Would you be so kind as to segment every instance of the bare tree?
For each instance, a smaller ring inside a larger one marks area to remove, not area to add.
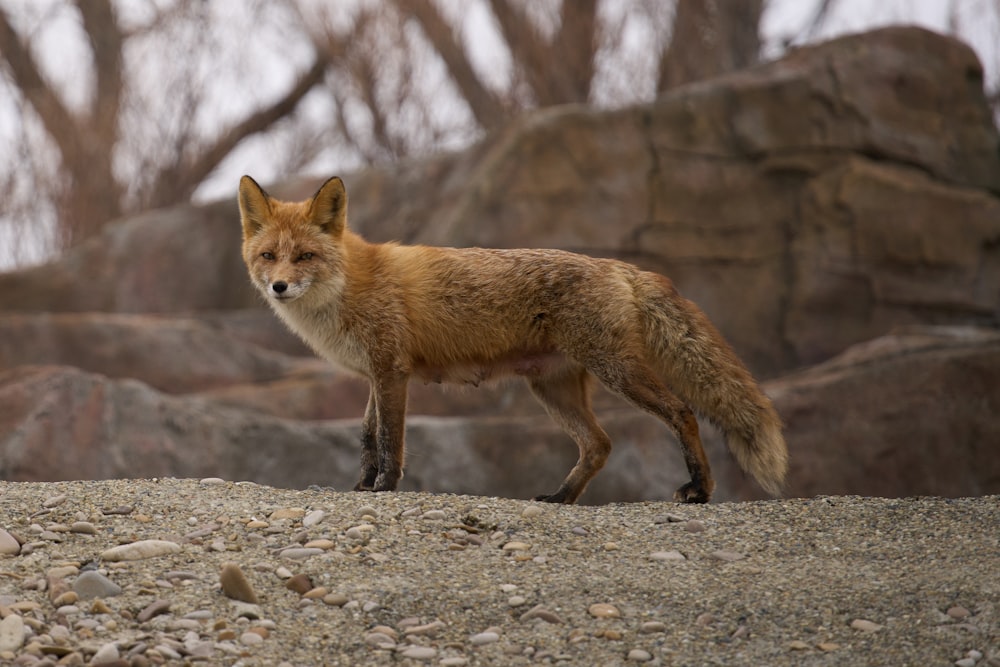
[[[58,165],[50,179],[35,179],[30,190],[30,199],[54,201],[58,224],[57,245],[64,248],[92,236],[108,222],[127,212],[184,201],[213,170],[246,138],[266,131],[293,112],[302,98],[324,80],[326,66],[325,53],[316,51],[311,64],[297,76],[286,92],[218,129],[207,139],[194,132],[194,109],[203,98],[207,84],[189,76],[181,77],[175,89],[164,91],[185,104],[167,137],[148,116],[145,124],[128,125],[124,119],[141,104],[136,92],[137,67],[125,63],[131,42],[169,28],[171,23],[184,22],[204,32],[214,28],[205,15],[205,4],[196,0],[182,0],[153,15],[147,22],[125,29],[112,0],[75,0],[58,8],[75,13],[89,52],[93,84],[88,103],[78,108],[68,103],[63,92],[45,74],[31,47],[31,34],[19,34],[7,10],[0,6],[0,49],[3,71],[24,108],[39,123],[56,153]],[[115,167],[115,158],[129,152],[140,157],[141,174],[119,172]],[[13,194],[15,174],[8,171],[1,180]],[[181,67],[194,61],[185,55],[175,60]],[[28,162],[47,158],[42,151],[38,156],[27,153]],[[154,57],[166,59],[168,52]]]

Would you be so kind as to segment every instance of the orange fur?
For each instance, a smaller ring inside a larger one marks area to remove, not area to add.
[[[590,410],[589,377],[596,376],[606,387],[668,424],[680,441],[692,480],[674,495],[681,501],[706,502],[715,488],[691,407],[721,427],[738,462],[771,493],[779,493],[788,463],[778,415],[738,358],[700,309],[679,295],[668,279],[621,262],[553,250],[462,249],[368,243],[347,228],[347,194],[339,177],[328,180],[310,200],[290,204],[272,198],[247,175],[240,182],[239,199],[244,236],[243,255],[253,282],[283,321],[321,356],[370,380],[371,390],[362,430],[362,474],[357,489],[394,490],[403,473],[405,390],[409,378],[474,385],[507,376],[523,376],[556,422],[577,442],[581,458],[557,491],[540,499],[573,503],[606,460],[612,444]]]

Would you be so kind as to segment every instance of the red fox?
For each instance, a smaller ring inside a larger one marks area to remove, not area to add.
[[[693,410],[720,427],[737,462],[771,494],[780,493],[787,467],[787,453],[778,415],[743,364],[701,310],[680,295],[668,279],[620,261],[594,258],[558,250],[450,248],[369,243],[347,228],[347,192],[341,178],[329,178],[310,200],[293,204],[271,198],[251,177],[241,178],[238,197],[243,233],[242,253],[251,279],[280,318],[322,357],[370,380],[370,394],[362,425],[361,476],[355,490],[394,491],[403,474],[405,415],[408,379],[476,385],[507,376],[524,376],[536,398],[579,447],[579,459],[556,492],[535,499],[573,504],[609,457],[611,442],[590,408],[592,377],[636,407],[661,419],[678,438],[691,479],[674,493],[676,501],[707,503],[715,487]]]

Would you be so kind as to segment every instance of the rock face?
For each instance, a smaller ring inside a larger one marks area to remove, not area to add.
[[[670,276],[684,294],[702,306],[776,398],[793,456],[789,493],[970,494],[1000,491],[997,473],[982,461],[997,432],[988,387],[1000,386],[991,330],[1000,320],[1000,140],[982,91],[982,70],[971,50],[957,41],[915,28],[891,28],[796,50],[779,61],[674,91],[647,105],[606,112],[568,106],[528,116],[465,151],[347,176],[352,226],[370,239],[452,245],[556,247],[625,259]],[[0,277],[0,478],[32,479],[149,474],[243,476],[278,485],[354,483],[357,424],[302,421],[358,418],[368,390],[317,361],[264,309],[250,288],[240,259],[236,199],[204,207],[184,206],[122,220],[57,262]],[[574,458],[573,447],[518,384],[467,394],[417,386],[409,394],[410,419],[407,487],[530,497],[557,483]],[[595,401],[618,447],[585,499],[594,502],[668,496],[683,479],[683,467],[659,424],[601,393]],[[719,497],[752,496],[756,491],[730,470],[717,442],[711,454],[720,479]],[[268,189],[290,200],[310,195],[320,181],[303,180]],[[782,378],[873,338],[879,341],[832,362]],[[953,327],[918,336],[905,327]],[[965,337],[940,331],[979,332]]]

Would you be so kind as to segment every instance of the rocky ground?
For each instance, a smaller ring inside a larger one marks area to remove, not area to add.
[[[0,484],[0,582],[0,663],[18,665],[150,664],[333,665],[392,664],[471,665],[617,665],[1000,665],[1000,497],[892,499],[840,497],[698,506],[650,503],[566,507],[495,498],[406,493],[362,494],[316,489],[298,491],[217,480],[151,480]]]

